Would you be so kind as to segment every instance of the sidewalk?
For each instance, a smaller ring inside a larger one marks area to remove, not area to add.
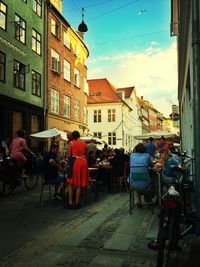
[[[37,190],[20,192],[6,199],[0,199],[0,211],[3,216],[0,222],[0,232],[1,237],[0,242],[0,254],[1,260],[0,266],[9,267],[13,266],[17,267],[34,266],[40,267],[47,266],[73,266],[82,267],[86,266],[93,267],[103,266],[118,267],[155,267],[156,252],[148,249],[147,244],[151,239],[155,237],[157,227],[156,223],[157,221],[156,216],[151,214],[151,211],[147,207],[141,210],[136,208],[131,216],[129,215],[128,202],[128,193],[120,193],[114,194],[100,193],[98,201],[90,200],[88,205],[79,210],[65,210],[61,202],[56,205],[53,201],[44,201],[41,205],[39,202],[39,188],[35,188]]]

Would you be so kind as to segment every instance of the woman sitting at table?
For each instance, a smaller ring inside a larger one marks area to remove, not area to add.
[[[141,193],[136,190],[147,189],[150,185],[150,181],[149,168],[152,164],[150,159],[150,155],[146,153],[146,149],[144,145],[142,143],[138,143],[140,144],[137,144],[130,156],[130,186],[134,187],[135,203],[138,208],[142,208],[141,197]]]
[[[170,150],[166,148],[162,148],[159,153],[160,153],[160,157],[162,161],[162,165],[161,163],[160,165],[156,164],[157,166],[162,168],[162,181],[165,185],[169,185],[176,181],[176,174],[173,168],[174,165],[179,165],[180,163],[173,155]]]

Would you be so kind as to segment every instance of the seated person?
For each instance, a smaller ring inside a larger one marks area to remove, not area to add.
[[[130,156],[130,185],[134,187],[135,197],[135,202],[137,206],[137,207],[142,208],[141,197],[141,193],[137,191],[137,189],[141,190],[142,189],[147,189],[150,185],[150,181],[149,168],[152,164],[151,163],[150,156],[147,152],[146,154],[146,149],[144,145],[142,143],[138,143],[140,144],[137,144]]]
[[[180,163],[173,155],[170,151],[170,150],[166,148],[162,148],[160,151],[160,156],[162,160],[162,166],[160,167],[164,168],[162,170],[162,182],[166,185],[170,185],[170,184],[175,182],[176,178],[176,174],[172,166],[177,165],[177,167]]]
[[[50,151],[45,155],[44,162],[44,179],[47,184],[51,184],[55,185],[55,198],[58,194],[58,190],[60,186],[60,183],[65,181],[65,179],[64,175],[60,176],[59,175],[60,166],[58,161],[57,160],[57,156],[59,151],[59,147],[57,143],[52,143],[50,149]]]

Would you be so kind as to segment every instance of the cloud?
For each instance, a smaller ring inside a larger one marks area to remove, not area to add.
[[[115,54],[108,56],[104,56],[98,57],[89,61],[88,79],[102,78],[106,78],[112,82],[115,87],[120,87],[135,86],[137,95],[140,96],[144,96],[145,99],[150,101],[158,111],[162,112],[165,116],[169,116],[172,104],[177,104],[177,56],[176,41],[167,48],[163,49],[158,47],[158,43],[152,42],[146,50],[139,52],[128,51],[120,54]]]

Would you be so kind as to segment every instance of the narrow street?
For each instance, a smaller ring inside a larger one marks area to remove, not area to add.
[[[79,210],[67,210],[63,208],[63,202],[48,201],[48,191],[45,191],[42,203],[39,203],[40,189],[40,183],[34,191],[27,191],[22,185],[12,196],[0,199],[0,208],[1,216],[0,227],[1,231],[0,246],[1,247],[0,254],[1,260],[0,266],[9,267],[30,266],[76,266],[80,267],[89,266],[137,267],[141,266],[146,267],[155,266],[156,252],[149,250],[147,247],[148,240],[155,237],[156,221],[156,215],[152,215],[150,210],[147,206],[142,209],[135,209],[133,214],[129,216],[128,201],[128,193],[120,193],[112,194],[105,192],[100,192],[98,200],[95,203],[93,194],[90,193],[87,206]]]

